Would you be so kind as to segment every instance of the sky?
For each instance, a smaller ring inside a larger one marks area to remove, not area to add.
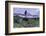
[[[30,14],[35,15],[39,15],[40,11],[39,8],[13,8],[13,13],[19,13],[24,14],[25,10],[27,10],[27,13]]]

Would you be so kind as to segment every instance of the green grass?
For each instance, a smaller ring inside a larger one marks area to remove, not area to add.
[[[18,16],[14,16],[14,20],[13,18],[14,22],[14,26],[12,27],[16,28],[25,27],[39,27],[39,19],[28,19],[28,21],[24,20],[22,20],[24,19]]]

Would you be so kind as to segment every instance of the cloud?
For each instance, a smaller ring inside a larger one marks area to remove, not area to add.
[[[13,13],[19,13],[24,14],[24,13],[26,9],[28,14],[29,13],[33,15],[39,15],[40,11],[39,8],[13,8]]]

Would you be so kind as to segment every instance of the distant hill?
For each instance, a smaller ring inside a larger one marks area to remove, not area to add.
[[[39,15],[33,15],[29,13],[25,15],[25,14],[18,13],[14,13],[13,17],[14,16],[18,16],[24,18],[39,18]]]

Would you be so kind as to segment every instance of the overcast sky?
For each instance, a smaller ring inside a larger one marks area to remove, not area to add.
[[[13,13],[19,13],[24,14],[25,10],[27,10],[27,13],[34,15],[39,15],[40,11],[39,8],[13,8]]]

